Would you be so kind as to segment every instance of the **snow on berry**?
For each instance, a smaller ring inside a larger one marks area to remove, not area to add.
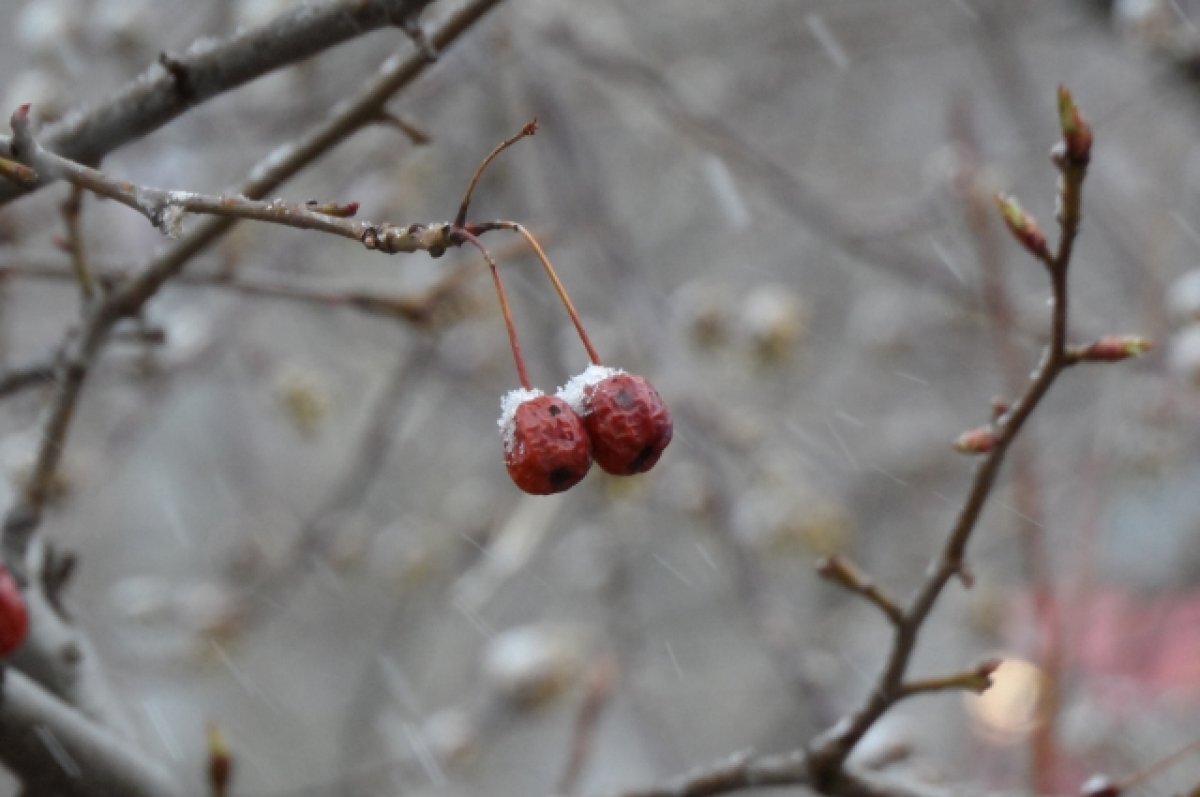
[[[518,407],[525,402],[544,395],[540,389],[516,388],[504,395],[501,400],[501,412],[497,423],[500,429],[506,454],[512,448],[515,429],[515,415]]]
[[[28,627],[28,613],[23,596],[13,577],[6,567],[0,564],[0,656],[9,656],[19,648],[25,639]]]
[[[592,444],[592,454],[597,464],[608,473],[616,475],[632,475],[647,471],[654,466],[672,438],[673,424],[670,412],[658,391],[643,377],[593,364],[559,390],[558,396],[572,405],[582,417]]]
[[[584,371],[572,378],[556,392],[557,396],[567,402],[582,418],[588,414],[587,404],[587,394],[599,383],[610,376],[625,373],[621,370],[597,364],[590,364]]]
[[[566,401],[533,390],[513,390],[502,401],[501,429],[504,442],[504,453],[507,470],[514,483],[528,494],[545,495],[565,491],[579,482],[589,470],[592,462],[590,440],[582,419]]]

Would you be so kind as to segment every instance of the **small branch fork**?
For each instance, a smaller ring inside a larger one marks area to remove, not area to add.
[[[1147,340],[1131,336],[1107,336],[1085,346],[1068,346],[1068,273],[1081,216],[1082,187],[1090,157],[1092,132],[1066,89],[1059,87],[1058,106],[1062,139],[1051,154],[1058,171],[1058,243],[1052,251],[1034,220],[1010,197],[995,198],[1003,219],[1019,243],[1047,269],[1051,291],[1050,341],[1024,391],[1014,402],[997,405],[991,423],[965,433],[954,443],[959,452],[980,455],[967,495],[924,580],[904,604],[891,597],[850,561],[839,555],[820,560],[818,574],[872,604],[894,628],[890,649],[869,693],[857,709],[816,738],[805,749],[780,757],[739,756],[657,788],[627,792],[621,797],[702,797],[770,785],[803,785],[825,795],[928,795],[940,793],[938,788],[880,781],[848,769],[847,758],[874,723],[897,703],[911,696],[946,691],[986,691],[999,661],[988,659],[967,672],[919,680],[908,679],[908,670],[921,630],[947,584],[956,577],[969,587],[972,579],[966,565],[967,548],[1010,446],[1063,370],[1081,362],[1111,362],[1138,355],[1151,347]]]

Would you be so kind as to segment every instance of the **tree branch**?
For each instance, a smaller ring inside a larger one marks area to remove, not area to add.
[[[1062,125],[1064,140],[1055,150],[1054,161],[1060,172],[1058,216],[1060,236],[1056,251],[1048,263],[1052,300],[1051,339],[1025,391],[1015,404],[995,421],[995,442],[977,467],[966,498],[938,556],[904,612],[902,622],[897,625],[886,662],[864,704],[851,717],[822,734],[811,744],[810,764],[816,788],[825,793],[838,793],[838,782],[845,777],[843,764],[856,744],[885,712],[906,694],[903,681],[922,626],[950,579],[964,572],[966,550],[1009,447],[1059,375],[1072,363],[1067,354],[1068,289],[1067,278],[1075,239],[1079,227],[1082,197],[1082,186],[1088,163],[1087,155],[1064,120]],[[1076,112],[1074,123],[1087,127]],[[1060,89],[1060,116],[1064,92]],[[1090,149],[1090,127],[1086,129]]]
[[[686,773],[667,783],[645,789],[623,792],[619,797],[708,797],[745,789],[773,786],[796,786],[805,785],[809,782],[808,769],[804,754],[796,753],[774,756],[755,756],[748,752],[735,754],[724,761]]]
[[[0,397],[5,397],[31,387],[52,382],[57,374],[57,366],[53,360],[34,362],[26,365],[10,369],[0,374]]]
[[[383,27],[400,26],[420,12],[432,0],[329,0],[321,3],[298,3],[266,24],[212,45],[194,46],[185,54],[165,56],[121,89],[91,107],[71,114],[42,132],[46,148],[81,163],[98,163],[106,154],[165,125],[189,109],[277,69],[303,60],[331,47]],[[21,193],[12,186],[0,184],[0,205],[12,200]],[[9,140],[0,139],[0,152],[13,155]],[[53,180],[44,174],[36,185],[44,186]]]
[[[119,794],[129,797],[165,797],[182,794],[174,778],[130,744],[68,706],[21,673],[9,668],[4,673],[3,698],[0,702],[0,760],[24,782],[28,793],[67,795],[73,797],[106,797]]]

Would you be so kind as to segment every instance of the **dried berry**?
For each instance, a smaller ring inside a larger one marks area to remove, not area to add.
[[[539,391],[523,389],[510,392],[503,401],[500,424],[504,441],[505,462],[510,476],[515,484],[527,493],[545,495],[565,491],[579,482],[589,470],[592,462],[591,445],[583,421],[571,406],[560,398],[544,395]]]
[[[647,471],[655,465],[672,438],[673,424],[670,412],[659,393],[642,377],[594,364],[560,390],[559,396],[569,402],[582,417],[592,444],[592,454],[597,464],[608,473],[616,475],[632,475]]]
[[[13,577],[6,567],[0,564],[0,657],[9,656],[18,649],[25,639],[28,627],[28,613],[23,596]]]

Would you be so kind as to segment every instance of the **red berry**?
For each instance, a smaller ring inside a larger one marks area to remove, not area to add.
[[[589,470],[592,462],[590,442],[583,421],[568,403],[559,398],[527,390],[510,392],[503,402],[500,422],[504,439],[505,462],[510,476],[515,484],[527,493],[545,495],[565,491],[579,482]]]
[[[657,462],[672,438],[673,422],[670,412],[658,391],[643,377],[599,366],[592,366],[562,389],[559,395],[569,400],[582,417],[592,444],[592,454],[597,464],[608,473],[616,475],[632,475],[650,470]]]
[[[19,648],[25,639],[28,627],[28,614],[24,598],[15,580],[6,567],[0,564],[0,657],[9,656]]]

